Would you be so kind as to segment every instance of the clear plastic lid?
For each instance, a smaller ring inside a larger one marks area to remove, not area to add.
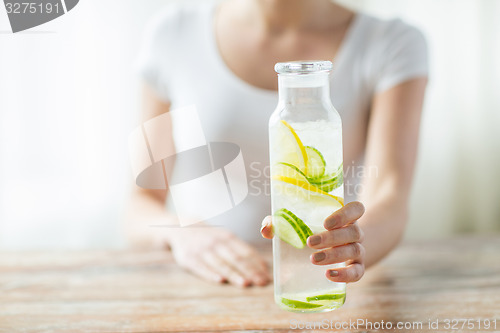
[[[279,74],[307,74],[323,72],[329,72],[333,69],[333,65],[331,61],[295,61],[293,62],[277,63],[275,66],[275,71]]]

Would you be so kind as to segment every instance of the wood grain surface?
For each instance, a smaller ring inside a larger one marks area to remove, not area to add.
[[[242,289],[227,285],[216,285],[202,281],[178,268],[168,252],[105,251],[50,253],[0,253],[0,332],[283,332],[485,332],[500,331],[500,236],[494,237],[470,237],[403,244],[386,259],[368,271],[362,281],[348,286],[346,303],[340,310],[318,314],[296,314],[282,311],[273,303],[273,286]],[[453,322],[447,328],[446,319],[471,319],[463,326],[462,320],[453,330]],[[261,249],[270,262],[271,254],[270,249]],[[429,327],[429,321],[439,321],[439,328]],[[398,321],[414,328],[396,328]],[[385,329],[376,330],[374,326],[384,321]],[[485,320],[491,320],[490,329],[484,328]],[[311,327],[316,322],[315,330],[293,329]],[[358,326],[347,326],[350,322],[357,322]],[[321,324],[332,328],[322,330]],[[393,325],[392,330],[387,328],[388,323]],[[496,330],[492,324],[496,320]]]

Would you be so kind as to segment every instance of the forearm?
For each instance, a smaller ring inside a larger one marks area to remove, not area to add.
[[[134,189],[132,193],[130,202],[127,209],[124,229],[130,245],[140,248],[146,248],[163,249],[168,246],[170,237],[173,237],[174,228],[152,227],[155,225],[177,225],[176,217],[167,210],[165,206],[165,193],[138,189]]]
[[[418,137],[420,120],[427,78],[421,77],[409,80],[375,96],[370,113],[370,119],[365,157],[365,166],[372,170],[371,166],[376,166],[377,173],[369,172],[363,180],[363,190],[359,199],[366,206],[366,212],[359,223],[365,234],[366,266],[373,265],[384,257],[396,246],[403,236],[408,213],[408,202],[418,149]]]
[[[399,242],[403,237],[407,219],[407,207],[406,198],[397,198],[397,192],[392,195],[387,195],[375,201],[370,201],[364,202],[366,210],[364,215],[358,222],[364,233],[364,239],[362,243],[366,250],[365,265],[367,267],[373,265],[382,259],[396,247]]]

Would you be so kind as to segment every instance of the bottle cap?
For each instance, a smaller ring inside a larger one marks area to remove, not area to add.
[[[329,72],[333,69],[333,65],[331,61],[295,61],[293,62],[277,63],[275,66],[275,71],[279,74],[306,74],[322,72]]]

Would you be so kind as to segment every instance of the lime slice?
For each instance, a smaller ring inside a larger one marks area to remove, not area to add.
[[[273,167],[272,174],[277,177],[281,176],[295,179],[299,181],[303,181],[307,182],[307,178],[304,174],[300,169],[293,165],[288,163],[278,163]]]
[[[338,203],[334,205],[344,206],[344,202],[343,198],[336,196],[330,194],[309,183],[310,182],[295,179],[295,178],[283,176],[273,176],[274,180],[280,181],[292,186],[291,191],[287,189],[284,193],[293,195],[304,196],[308,199],[314,200],[313,197],[318,197],[324,199],[334,199],[332,200]],[[304,191],[300,191],[298,190],[306,190]]]
[[[281,120],[281,122],[278,127],[278,133],[277,144],[279,148],[280,146],[279,155],[276,159],[281,162],[290,164],[295,166],[307,175],[307,154],[306,150],[299,137],[295,131],[285,120]]]
[[[283,208],[277,211],[276,211],[273,217],[273,232],[283,241],[291,245],[296,248],[301,249],[305,247],[307,240],[307,238],[313,234],[311,230],[302,220],[289,210]]]
[[[332,300],[340,300],[345,298],[345,293],[340,293],[342,294],[327,294],[312,296],[306,298],[306,299],[308,302],[313,301]]]
[[[324,175],[326,166],[326,163],[324,158],[320,151],[315,148],[310,146],[306,146],[305,148],[307,155],[308,166],[306,174],[308,178],[318,178]]]
[[[285,305],[290,308],[297,309],[311,309],[323,306],[322,304],[317,304],[304,302],[285,298],[281,298],[281,302]]]

